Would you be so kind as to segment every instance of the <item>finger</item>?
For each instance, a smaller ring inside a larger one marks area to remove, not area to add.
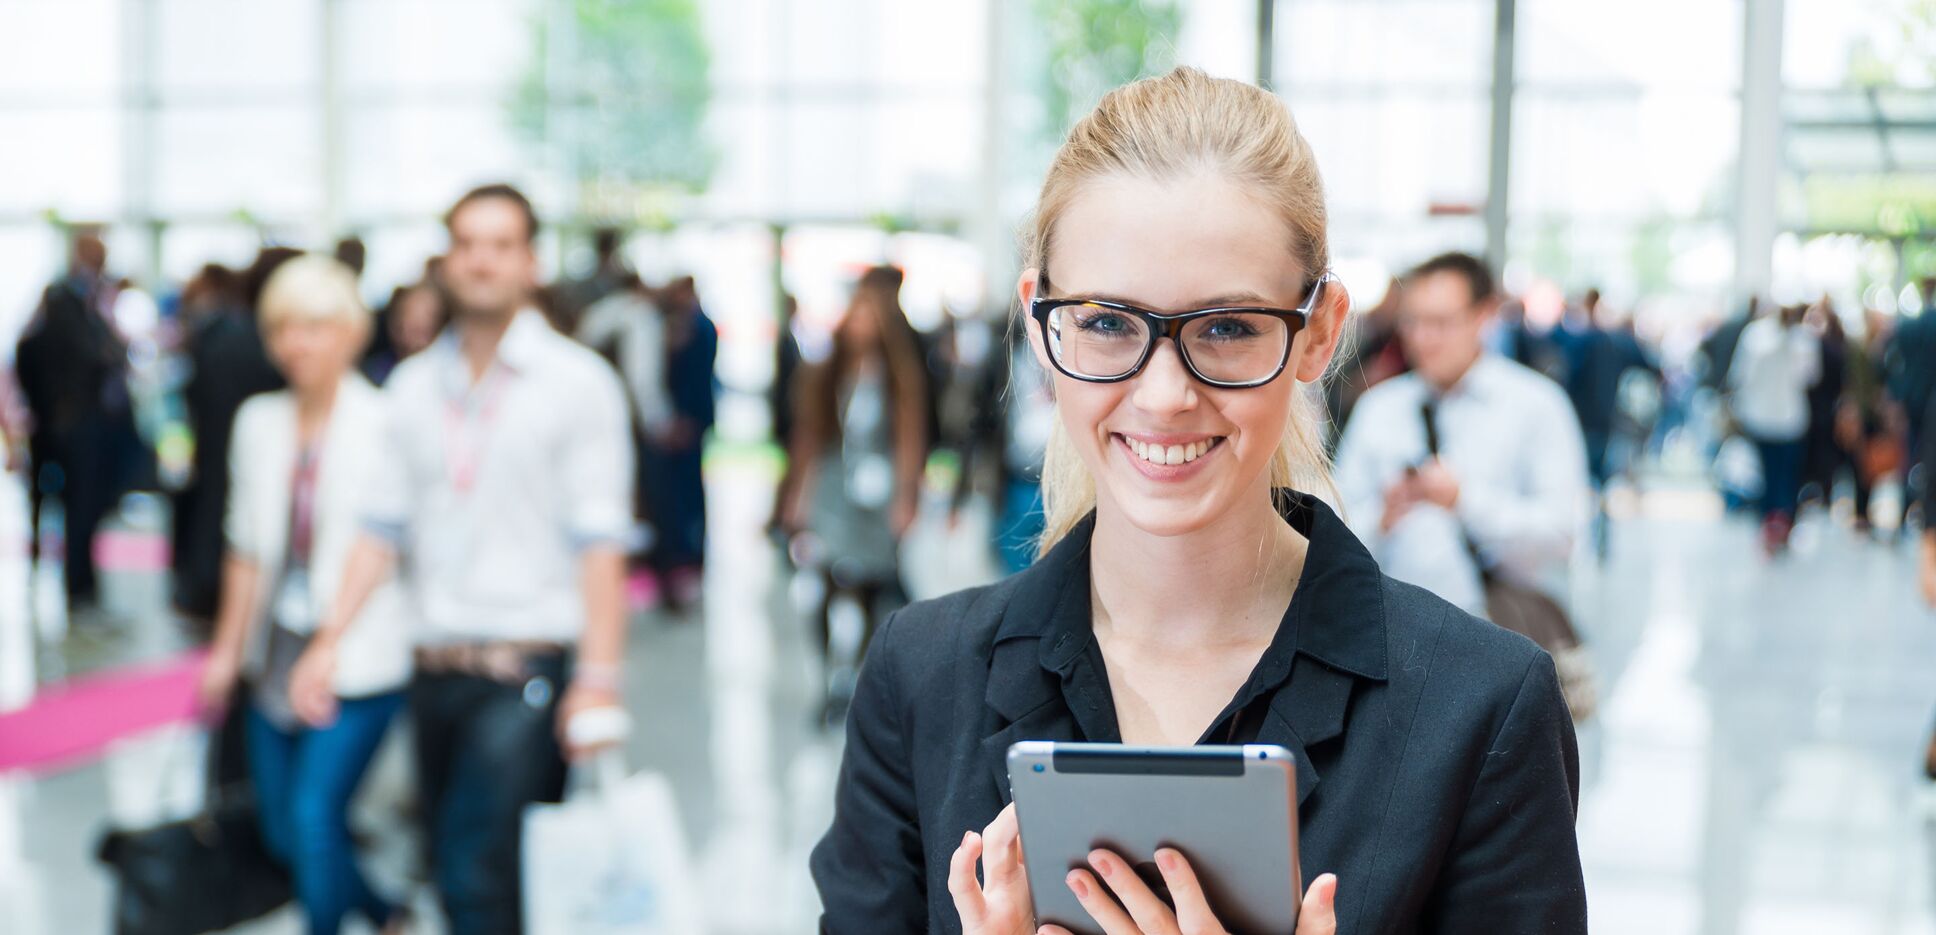
[[[1104,890],[1103,885],[1094,874],[1087,870],[1077,869],[1071,871],[1065,879],[1065,883],[1091,918],[1104,930],[1105,935],[1144,935],[1126,911]]]
[[[292,699],[292,705],[300,716],[313,727],[324,727],[333,722],[335,715],[335,697],[332,690],[310,686],[298,696]]]
[[[1037,931],[1036,935],[1073,935],[1068,930],[1058,925],[1048,924],[1040,927]]]
[[[578,761],[586,751],[572,742],[568,728],[572,712],[561,704],[554,722],[554,733],[559,747],[565,754],[568,761]]]
[[[1011,802],[984,831],[985,847],[983,859],[983,877],[987,887],[1008,887],[1019,885],[1024,875],[1019,833],[1019,825],[1014,806]]]
[[[1315,879],[1305,893],[1301,906],[1295,935],[1336,935],[1337,927],[1335,912],[1335,899],[1338,880],[1335,875],[1327,873]]]
[[[1172,848],[1161,848],[1156,853],[1156,861],[1174,904],[1178,929],[1186,935],[1212,935],[1223,932],[1223,927],[1210,908],[1194,870],[1180,852]]]
[[[981,888],[975,878],[974,869],[982,847],[981,839],[972,831],[966,834],[951,858],[948,882],[948,888],[959,916],[965,928],[972,928],[980,925],[985,918],[986,909]]]
[[[1113,852],[1106,849],[1097,849],[1089,853],[1089,862],[1102,876],[1104,882],[1128,911],[1139,930],[1147,935],[1170,935],[1177,932],[1177,921],[1171,909],[1160,900],[1127,862]]]

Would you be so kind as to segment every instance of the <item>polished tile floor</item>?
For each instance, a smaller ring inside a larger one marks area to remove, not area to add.
[[[1604,568],[1582,567],[1575,603],[1603,676],[1603,711],[1581,734],[1586,778],[1579,827],[1597,933],[1916,935],[1936,934],[1936,799],[1918,769],[1936,702],[1936,617],[1915,602],[1910,549],[1859,541],[1824,518],[1803,525],[1793,555],[1770,563],[1757,556],[1748,524],[1721,516],[1712,496],[1664,483],[1627,503]],[[810,588],[786,575],[758,528],[765,515],[770,474],[752,462],[716,464],[711,478],[716,534],[702,609],[684,617],[644,614],[634,625],[629,700],[639,726],[627,749],[630,765],[670,777],[714,933],[811,932],[816,905],[804,857],[826,822],[839,741],[815,727],[821,665],[795,610]],[[151,797],[152,774],[123,763],[90,766],[34,780],[0,778],[0,907],[0,934],[105,932],[110,888],[90,852],[114,802]],[[108,602],[119,620],[78,624],[42,667],[81,670],[167,651],[181,638],[156,610],[162,590],[154,574],[120,574]],[[378,879],[400,888],[413,876],[407,768],[394,741],[368,781],[356,823],[368,832]],[[928,519],[909,543],[909,584],[918,597],[978,582],[993,574],[981,547],[987,520],[972,511],[955,525]],[[0,631],[26,612],[16,585],[26,573],[0,558]],[[300,924],[287,912],[244,928],[251,933],[298,932]],[[135,743],[116,759],[148,763],[156,753]],[[137,511],[127,524],[155,523],[155,514]]]

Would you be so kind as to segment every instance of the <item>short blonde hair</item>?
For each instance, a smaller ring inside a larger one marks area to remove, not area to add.
[[[1113,90],[1073,128],[1050,164],[1030,228],[1025,230],[1022,244],[1025,263],[1048,280],[1056,223],[1087,182],[1114,174],[1161,180],[1205,168],[1248,187],[1281,215],[1289,235],[1284,247],[1308,278],[1315,279],[1330,266],[1324,193],[1316,159],[1285,104],[1265,90],[1234,80],[1214,78],[1195,68],[1180,67],[1164,75],[1140,80]],[[1288,425],[1268,467],[1270,485],[1336,495],[1319,429],[1325,417],[1321,401],[1311,387],[1297,386]],[[1044,554],[1095,506],[1095,485],[1059,418],[1054,422],[1045,457],[1042,482],[1047,522],[1038,549]]]
[[[319,254],[305,254],[289,260],[278,267],[265,284],[259,300],[259,322],[265,336],[290,321],[337,321],[349,325],[360,334],[367,334],[372,326],[371,313],[361,298],[354,273],[339,260]]]

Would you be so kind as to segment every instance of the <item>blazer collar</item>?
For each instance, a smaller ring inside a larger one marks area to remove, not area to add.
[[[1385,681],[1389,674],[1382,576],[1370,554],[1326,503],[1309,495],[1282,488],[1274,497],[1280,514],[1311,542],[1302,576],[1278,635],[1263,664],[1287,669],[1269,676],[1276,686],[1256,742],[1286,746],[1295,754],[1299,804],[1307,800],[1320,780],[1306,751],[1341,734],[1355,680]],[[1079,723],[1099,713],[1068,711],[1062,702],[1061,681],[1093,639],[1089,614],[1089,547],[1094,525],[1093,511],[1034,565],[1020,574],[993,641],[985,703],[1003,718],[998,730],[981,741],[982,759],[992,767],[1004,802],[1010,798],[1005,766],[1007,745],[1020,740],[1076,740],[1085,737]],[[1286,639],[1292,640],[1292,653],[1276,651]]]
[[[1388,648],[1384,615],[1382,574],[1370,553],[1326,503],[1311,495],[1284,488],[1274,494],[1278,511],[1310,544],[1301,579],[1286,615],[1285,625],[1295,626],[1296,652],[1362,678],[1383,682],[1388,676]],[[995,637],[996,646],[1013,639],[1037,639],[1041,666],[1062,672],[1085,647],[1091,621],[1081,616],[1088,609],[1089,549],[1095,520],[1093,510],[1044,556],[1019,575],[1016,593],[1008,604]]]

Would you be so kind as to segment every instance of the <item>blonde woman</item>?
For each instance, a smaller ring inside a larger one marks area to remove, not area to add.
[[[1297,756],[1301,863],[1309,880],[1296,932],[1585,932],[1585,898],[1573,824],[1578,780],[1576,743],[1551,660],[1532,643],[1386,576],[1319,494],[1330,490],[1311,385],[1324,377],[1349,307],[1343,287],[1330,277],[1325,208],[1316,159],[1281,102],[1253,87],[1184,69],[1115,90],[1069,133],[1045,180],[1018,290],[1033,355],[1052,377],[1059,419],[1044,465],[1047,520],[1042,556],[1032,568],[995,585],[909,606],[877,633],[851,711],[833,824],[811,858],[829,932],[935,931],[1001,935],[1036,931],[1003,758],[1016,740],[1282,744]],[[1063,881],[1105,933],[1221,933],[1224,928],[1182,855],[1166,848],[1155,857],[1175,904],[1158,899],[1121,856],[1099,850]]]
[[[311,933],[336,933],[347,915],[356,911],[387,932],[402,926],[399,908],[375,893],[358,870],[346,823],[346,807],[399,705],[412,666],[400,596],[388,587],[364,606],[360,625],[344,638],[333,687],[342,700],[329,721],[305,722],[290,704],[289,676],[335,590],[360,525],[360,498],[369,485],[387,482],[373,470],[384,444],[383,406],[375,388],[352,369],[370,334],[371,319],[349,270],[334,259],[309,254],[284,263],[267,283],[259,305],[268,351],[290,388],[249,398],[238,414],[231,451],[231,485],[225,524],[227,544],[215,644],[201,682],[205,705],[226,703],[239,679],[245,686],[247,756],[265,844],[290,869]]]

